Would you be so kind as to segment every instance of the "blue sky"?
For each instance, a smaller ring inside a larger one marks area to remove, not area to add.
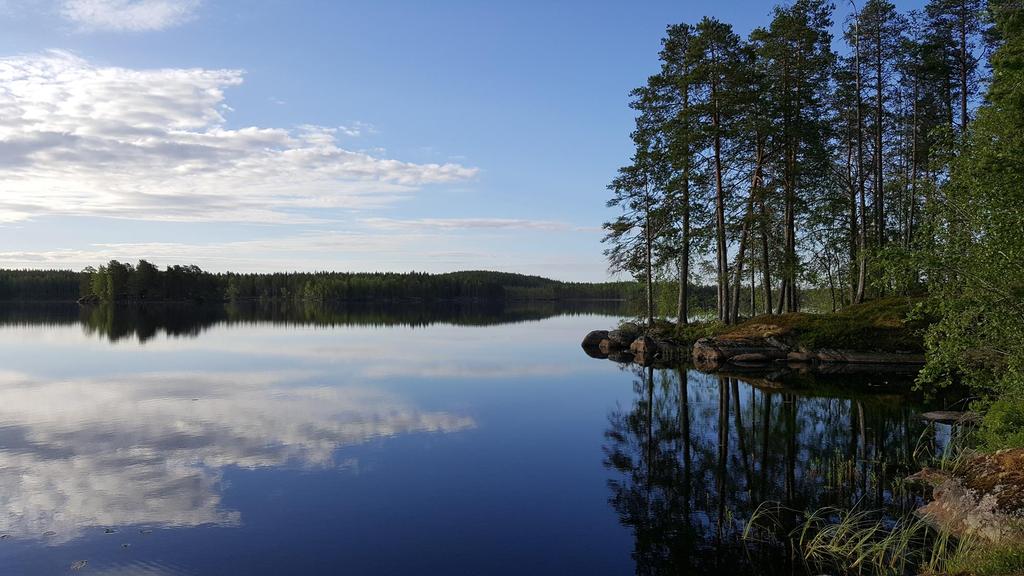
[[[733,1],[539,2],[316,0],[0,0],[0,237],[0,267],[78,268],[112,259],[146,258],[157,264],[194,263],[211,270],[420,270],[497,269],[574,280],[605,280],[600,224],[614,214],[604,207],[606,184],[630,154],[628,92],[656,69],[659,41],[666,25],[711,15],[732,23],[741,34],[768,22],[771,3]]]

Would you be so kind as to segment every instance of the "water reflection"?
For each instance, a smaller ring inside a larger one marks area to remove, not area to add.
[[[0,374],[0,508],[0,534],[38,538],[50,532],[49,543],[72,540],[87,527],[137,525],[168,527],[187,527],[207,524],[234,525],[240,521],[240,514],[221,505],[220,487],[226,467],[255,468],[290,466],[320,468],[359,465],[352,461],[335,462],[336,449],[374,439],[416,432],[450,433],[476,426],[472,418],[438,411],[422,411],[396,395],[375,388],[321,386],[313,375],[300,372],[158,373],[119,378],[67,380],[45,380],[11,372]]]
[[[897,395],[816,396],[785,388],[762,388],[738,378],[634,366],[634,399],[632,405],[613,410],[605,437],[605,466],[617,474],[610,482],[610,502],[623,524],[634,531],[636,574],[719,573],[791,573],[785,550],[750,546],[741,539],[746,522],[760,502],[778,502],[791,509],[807,510],[830,506],[904,510],[916,502],[914,495],[891,488],[916,468],[914,461],[927,452],[937,450],[936,439],[916,417],[914,408]]]
[[[134,339],[144,343],[162,333],[173,337],[193,337],[218,324],[249,324],[270,323],[284,325],[312,325],[325,327],[366,326],[386,327],[391,326],[423,327],[438,324],[461,326],[488,326],[542,320],[557,316],[592,314],[624,315],[627,311],[623,303],[611,301],[521,302],[480,301],[434,301],[415,303],[361,302],[329,304],[309,302],[243,302],[207,305],[181,304],[130,304],[81,306],[71,303],[0,304],[0,327],[81,325],[86,333],[110,340]]]
[[[710,376],[592,361],[578,352],[579,336],[616,318],[565,315],[527,323],[557,310],[550,307],[480,316],[464,310],[452,316],[420,316],[424,309],[376,318],[371,310],[313,311],[304,321],[299,309],[251,312],[213,306],[210,313],[171,307],[84,309],[72,305],[40,315],[38,307],[0,312],[0,536],[0,573],[55,574],[85,559],[90,573],[291,574],[522,573],[575,573],[768,572],[785,558],[785,550],[748,548],[739,540],[744,521],[760,500],[778,500],[796,508],[861,500],[897,507],[910,496],[887,489],[914,457],[922,425],[912,416],[916,408],[899,396],[849,392],[855,377],[840,376],[836,388],[816,374],[801,389],[788,382]]]

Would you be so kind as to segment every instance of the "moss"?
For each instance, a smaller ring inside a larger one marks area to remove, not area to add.
[[[824,314],[796,313],[758,316],[720,333],[719,337],[726,339],[740,339],[773,337],[794,346],[809,349],[831,348],[868,351],[902,351],[919,353],[923,351],[923,330],[927,324],[926,319],[911,319],[918,300],[900,297],[890,297],[852,306],[834,313]]]
[[[714,336],[722,331],[723,325],[717,322],[697,322],[684,325],[673,325],[673,335],[677,341],[691,344],[702,338]]]
[[[1024,574],[1024,546],[1004,546],[1002,547],[982,547],[971,551],[956,558],[947,565],[946,570],[942,573],[960,576],[1004,576]]]

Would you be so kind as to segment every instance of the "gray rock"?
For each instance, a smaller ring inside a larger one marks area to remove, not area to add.
[[[740,363],[764,364],[771,360],[768,355],[762,353],[752,352],[750,353],[744,353],[735,355],[729,358],[729,362]]]
[[[638,335],[638,332],[632,332],[620,330],[613,330],[607,333],[607,337],[613,344],[621,349],[627,349]]]
[[[594,330],[586,335],[582,342],[582,348],[589,349],[597,348],[602,340],[608,339],[608,330]]]
[[[794,351],[788,353],[787,358],[788,362],[805,363],[809,363],[814,361],[816,357],[812,353],[804,351]]]
[[[654,339],[647,336],[640,336],[633,341],[630,346],[630,351],[635,354],[642,354],[653,357],[658,351],[658,345]]]

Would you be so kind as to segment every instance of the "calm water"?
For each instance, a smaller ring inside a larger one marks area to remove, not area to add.
[[[64,306],[0,308],[0,573],[8,574],[150,574],[676,574],[698,566],[704,573],[789,572],[776,550],[741,543],[743,522],[761,500],[774,500],[796,508],[862,502],[877,506],[907,505],[914,497],[889,491],[890,482],[910,469],[914,457],[942,442],[915,417],[921,406],[850,377],[777,384],[626,365],[587,358],[577,344],[588,330],[614,324],[618,311],[587,307],[430,307],[266,310],[236,308],[92,309]]]

